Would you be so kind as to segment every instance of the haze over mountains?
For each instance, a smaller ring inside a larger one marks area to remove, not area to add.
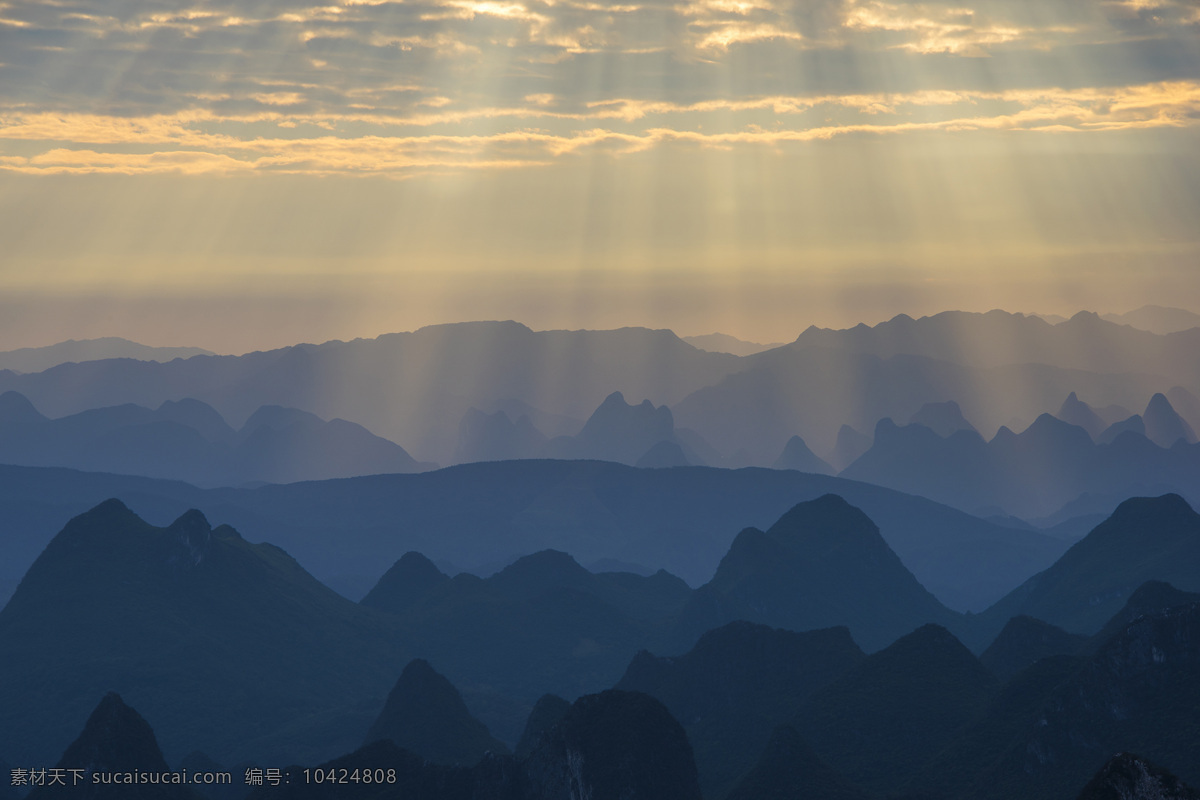
[[[87,750],[97,765],[133,752],[145,763],[356,768],[385,764],[401,778],[393,787],[262,787],[254,797],[558,800],[577,795],[711,800],[784,797],[1059,798],[1141,783],[1179,794],[1200,781],[1193,721],[1200,706],[1196,624],[1200,581],[1200,327],[1158,334],[1084,313],[1055,324],[1025,315],[949,313],[834,331],[809,328],[792,343],[745,355],[701,350],[667,331],[533,331],[515,323],[460,323],[377,338],[231,356],[196,355],[163,363],[120,358],[58,364],[39,373],[0,370],[0,762],[47,765]],[[738,343],[705,336],[700,345],[736,351]],[[1141,325],[1172,316],[1146,309]]]
[[[697,432],[722,458],[766,466],[774,462],[791,436],[799,435],[819,457],[832,451],[840,425],[870,432],[879,419],[909,420],[924,404],[956,401],[965,416],[985,436],[1018,419],[1027,424],[1042,413],[1055,411],[1072,391],[1096,406],[1144,407],[1151,395],[1177,387],[1200,394],[1200,367],[1194,362],[1200,328],[1160,336],[1082,314],[1055,326],[1035,317],[996,311],[985,314],[950,312],[916,320],[902,315],[881,325],[836,331],[811,328],[787,345],[746,357],[698,350],[669,332],[630,328],[616,331],[533,331],[516,323],[461,323],[365,340],[306,345],[241,356],[206,356],[168,363],[105,361],[60,366],[36,375],[0,374],[0,388],[19,391],[47,416],[62,416],[90,408],[132,403],[156,409],[162,402],[190,397],[210,404],[235,427],[264,404],[300,408],[324,418],[349,419],[402,446],[417,459],[442,464],[453,462],[463,418],[472,408],[488,416],[504,410],[514,424],[522,414],[546,437],[575,433],[609,395],[618,390],[631,402],[670,406],[676,426]],[[562,428],[573,419],[576,430]]]

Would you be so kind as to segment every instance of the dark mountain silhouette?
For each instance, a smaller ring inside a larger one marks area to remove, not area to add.
[[[795,729],[789,726],[781,726],[775,729],[759,762],[728,796],[726,800],[794,800],[798,798],[819,798],[823,800],[867,800],[869,795],[840,776],[814,753]]]
[[[565,797],[624,798],[631,800],[700,800],[701,796],[693,755],[684,730],[661,703],[642,693],[611,690],[581,697],[556,726],[546,732],[537,748],[524,765],[535,797]]]
[[[571,709],[571,703],[557,695],[547,694],[539,698],[531,711],[514,752],[518,758],[525,758],[536,749],[544,734],[558,724]]]
[[[1200,326],[1200,315],[1188,310],[1154,305],[1146,305],[1138,309],[1120,314],[1107,314],[1101,315],[1104,320],[1118,324],[1125,325],[1163,335],[1186,330]]]
[[[1075,392],[1071,392],[1066,399],[1055,416],[1066,423],[1083,428],[1095,439],[1109,426],[1092,407],[1078,398]]]
[[[1060,556],[1069,544],[1038,533],[999,526],[917,497],[832,477],[765,469],[726,470],[692,467],[669,470],[643,470],[602,462],[518,461],[464,465],[439,471],[234,490],[203,490],[165,481],[0,466],[0,508],[13,533],[0,539],[0,575],[12,587],[54,533],[71,517],[111,496],[126,497],[158,524],[166,524],[189,508],[219,509],[222,518],[257,540],[276,542],[321,580],[350,597],[361,598],[400,555],[415,550],[466,569],[549,548],[569,552],[583,564],[606,558],[666,569],[696,586],[708,581],[739,530],[749,525],[766,528],[798,502],[836,492],[875,520],[885,540],[923,585],[953,608],[982,610]]]
[[[693,596],[681,617],[680,632],[684,642],[713,627],[738,618],[799,631],[844,625],[867,651],[877,650],[929,620],[951,625],[957,617],[923,588],[888,546],[868,516],[833,494],[794,506],[765,532],[750,527],[738,534],[711,581]]]
[[[42,785],[28,795],[29,800],[49,800],[53,798],[83,798],[87,800],[199,800],[187,786],[160,781],[169,770],[150,725],[133,709],[126,705],[117,693],[107,693],[90,715],[79,736],[65,751],[56,766],[64,771],[62,785]],[[146,773],[146,783],[133,781],[142,777],[139,773]],[[150,773],[158,779],[153,783],[148,782]],[[110,782],[114,777],[126,781],[121,783]]]
[[[966,431],[977,432],[974,427],[965,419],[957,402],[952,400],[944,402],[924,404],[909,420],[910,424],[922,425],[932,430],[940,437],[946,438],[959,431]]]
[[[1136,414],[1113,423],[1103,430],[1097,438],[1097,442],[1101,444],[1110,444],[1123,434],[1130,433],[1140,436],[1145,436],[1146,428],[1142,416]]]
[[[635,652],[659,642],[667,622],[678,613],[692,592],[682,581],[664,572],[647,577],[624,573],[591,574],[563,552],[545,551],[520,559],[486,580],[465,573],[442,581],[421,573],[406,587],[400,587],[400,572],[414,575],[417,571],[398,563],[369,596],[374,607],[395,613],[417,655],[435,662],[456,685],[474,687],[466,700],[480,709],[490,730],[508,741],[517,740],[534,701],[548,691],[572,697],[613,685]],[[401,562],[416,561],[410,555]]]
[[[816,456],[799,436],[793,436],[787,442],[779,458],[774,462],[773,467],[777,469],[786,469],[819,474],[833,474],[833,469],[828,463]]]
[[[509,749],[490,735],[486,727],[471,715],[456,688],[422,659],[415,659],[407,665],[391,692],[379,716],[367,732],[365,744],[386,738],[400,746],[435,763],[469,766],[474,765],[488,752],[503,756]]]
[[[821,758],[846,778],[874,790],[893,789],[915,774],[929,757],[943,748],[966,723],[983,710],[997,686],[996,678],[946,629],[929,624],[901,638],[882,651],[872,655],[817,693],[795,718],[795,727]]]
[[[70,340],[47,346],[23,348],[0,352],[0,370],[11,370],[18,373],[36,373],[64,363],[93,361],[105,359],[130,359],[142,361],[167,362],[176,359],[185,359],[200,355],[213,355],[210,351],[192,347],[155,347],[141,344],[118,337],[107,337],[89,340]]]
[[[407,611],[450,579],[422,554],[410,551],[400,558],[380,579],[361,601],[362,605],[399,613]]]
[[[691,650],[678,657],[658,657],[644,651],[635,656],[616,688],[643,692],[660,700],[685,727],[696,754],[701,784],[706,796],[722,796],[738,783],[760,757],[773,727],[790,721],[812,695],[860,662],[864,656],[844,627],[799,633],[738,621],[705,633]]]
[[[19,760],[37,764],[65,745],[65,732],[78,728],[92,699],[110,690],[121,692],[155,720],[165,752],[179,754],[200,748],[229,764],[250,756],[269,758],[288,753],[343,752],[359,740],[403,662],[391,618],[345,600],[316,581],[278,547],[248,543],[228,525],[212,529],[200,512],[190,510],[165,529],[149,526],[118,501],[112,499],[71,520],[39,556],[0,615],[0,750]]]
[[[319,800],[334,797],[350,800],[477,800],[569,800],[576,798],[647,800],[700,800],[693,758],[683,731],[660,704],[646,696],[635,693],[608,691],[579,698],[545,734],[527,758],[487,756],[471,768],[433,764],[387,740],[371,743],[350,754],[320,765],[320,774],[361,774],[364,770],[384,777],[384,783],[355,781],[338,784],[296,781],[261,787],[249,795],[249,800]],[[292,775],[304,774],[301,766],[287,768]]]
[[[462,417],[459,430],[459,443],[454,455],[454,463],[493,461],[543,457],[549,440],[543,433],[536,428],[527,415],[521,415],[515,422],[502,410],[488,414],[471,407]]]
[[[1114,514],[1066,552],[1052,567],[1035,576],[978,617],[981,623],[999,626],[1012,617],[1023,613],[1075,633],[1094,634],[1124,605],[1135,589],[1150,580],[1165,581],[1185,591],[1200,591],[1200,516],[1178,495],[1167,495],[1156,498],[1135,498],[1122,503]]]
[[[985,708],[957,732],[950,743],[939,752],[926,754],[921,770],[906,782],[907,794],[918,797],[1006,798],[1027,796],[1022,790],[1012,785],[1014,780],[1019,783],[1022,779],[1011,775],[1011,766],[999,770],[996,764],[1022,745],[1022,738],[1038,725],[1045,707],[1052,699],[1057,688],[1080,670],[1085,662],[1083,657],[1060,655],[1040,659],[1005,682],[992,694]],[[993,783],[1002,784],[999,790]]]
[[[1131,594],[1124,605],[1092,638],[1093,644],[1098,645],[1121,633],[1127,626],[1143,616],[1154,616],[1162,614],[1173,608],[1200,603],[1200,594],[1182,591],[1163,581],[1152,580],[1144,583]]]
[[[9,463],[37,466],[56,466],[179,479],[207,486],[322,479],[387,472],[411,472],[432,466],[418,464],[398,445],[373,435],[361,426],[338,419],[327,422],[307,412],[275,406],[259,408],[236,433],[212,407],[193,399],[166,401],[154,410],[130,404],[89,410],[54,420],[44,417],[21,395],[8,391],[0,402],[0,458]]]
[[[1147,438],[1164,448],[1169,448],[1180,440],[1188,444],[1195,444],[1197,440],[1196,433],[1191,427],[1175,410],[1165,395],[1157,392],[1152,397],[1142,415]]]
[[[687,653],[672,658],[656,657],[643,650],[633,659],[616,688],[645,692],[662,701],[677,719],[687,726],[715,715],[730,714],[773,715],[789,703],[796,707],[813,693],[861,661],[864,656],[845,627],[796,632],[738,620],[705,633]]]
[[[1029,616],[1019,615],[1010,619],[997,637],[980,656],[980,661],[1002,681],[1008,680],[1041,659],[1061,655],[1082,655],[1087,652],[1089,645],[1088,637],[1068,633],[1060,628]]]
[[[1008,751],[993,774],[982,773],[981,780],[1008,791],[1007,796],[1049,797],[1069,795],[1100,767],[1114,751],[1138,751],[1158,763],[1170,763],[1184,780],[1194,781],[1200,770],[1191,729],[1200,697],[1200,654],[1197,649],[1200,606],[1191,605],[1139,618],[1102,645],[1077,672],[1057,686],[1042,707],[1038,724],[1027,728]]]
[[[1170,772],[1130,753],[1118,753],[1110,759],[1083,789],[1076,800],[1200,800],[1200,792],[1185,784]]]

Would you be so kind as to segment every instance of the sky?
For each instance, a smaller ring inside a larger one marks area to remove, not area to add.
[[[954,308],[1070,314],[1081,309],[1120,313],[1150,303],[1200,310],[1200,0],[896,0],[416,0],[403,2],[0,0],[0,350],[105,334],[230,352],[381,333],[469,319],[516,319],[536,328],[669,327],[686,336],[719,330],[755,341],[789,341],[811,324],[838,327]]]

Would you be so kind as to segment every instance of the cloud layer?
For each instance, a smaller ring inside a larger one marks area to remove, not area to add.
[[[1195,125],[1200,116],[1200,2],[1193,0],[1115,0],[1107,2],[981,0],[971,4],[869,0],[660,0],[601,2],[590,0],[348,0],[328,6],[298,2],[6,1],[0,3],[0,169],[31,174],[197,174],[264,173],[410,176],[540,166],[583,156],[609,157],[662,148],[786,148],[840,137],[1008,131],[1015,135],[1066,135]]]

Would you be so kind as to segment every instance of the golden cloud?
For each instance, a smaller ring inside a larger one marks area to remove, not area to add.
[[[331,134],[314,137],[281,138],[246,132],[252,123],[271,123],[276,131],[305,125],[340,129],[364,118],[267,112],[230,118],[204,110],[128,119],[102,115],[36,113],[14,109],[0,116],[0,139],[44,146],[44,151],[28,157],[0,151],[0,170],[39,174],[73,173],[174,174],[189,175],[239,172],[376,175],[402,177],[430,172],[509,168],[549,164],[556,159],[592,152],[615,157],[658,147],[681,146],[724,149],[740,146],[769,146],[818,141],[851,134],[900,135],[932,130],[963,136],[973,131],[1056,134],[1191,126],[1200,121],[1200,82],[1184,81],[1126,87],[968,92],[933,91],[891,95],[831,95],[815,97],[769,97],[734,101],[717,99],[684,105],[618,99],[596,103],[575,114],[555,113],[543,97],[531,96],[521,109],[479,108],[472,113],[496,119],[512,116],[539,118],[558,127],[554,130],[512,129],[483,134],[415,134],[427,120],[369,118],[383,132],[370,135]],[[804,111],[836,107],[851,116],[843,122],[802,125]],[[604,123],[631,123],[648,118],[678,117],[685,125],[652,124],[635,130],[616,130]],[[771,112],[780,124],[769,129],[747,122],[744,112]],[[712,124],[712,112],[723,112],[726,128]],[[695,118],[706,121],[703,132],[686,127]],[[446,114],[444,121],[462,120],[462,115]]]

